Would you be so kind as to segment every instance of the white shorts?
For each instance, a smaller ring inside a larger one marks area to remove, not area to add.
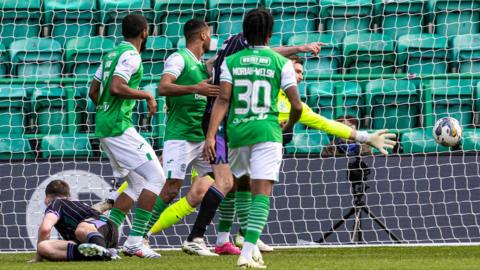
[[[213,172],[210,163],[204,160],[202,156],[202,152],[204,147],[204,142],[193,142],[182,140],[169,140],[164,142],[163,157],[163,164],[167,179],[178,179],[182,180],[185,178],[187,167],[191,164],[193,168],[198,172],[199,176],[204,176],[208,173]]]
[[[123,134],[115,137],[100,138],[101,147],[106,153],[109,159],[113,169],[114,176],[123,178],[143,164],[149,161],[157,158],[157,157],[153,149],[147,141],[132,127],[127,129]]]
[[[230,149],[229,154],[229,159],[232,172],[236,178],[246,175],[250,176],[251,179],[262,180],[268,180],[279,181],[279,173],[282,160],[282,144],[275,142],[264,142],[248,146]]]

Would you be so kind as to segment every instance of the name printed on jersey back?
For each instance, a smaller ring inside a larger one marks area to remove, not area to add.
[[[275,71],[271,69],[254,67],[234,67],[233,70],[233,75],[236,76],[244,76],[255,75],[261,77],[274,78],[275,74]]]

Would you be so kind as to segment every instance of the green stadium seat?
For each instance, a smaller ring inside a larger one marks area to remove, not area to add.
[[[160,33],[167,36],[172,42],[175,47],[178,40],[183,34],[183,26],[185,22],[195,17],[198,18],[205,19],[207,14],[207,7],[208,9],[207,1],[199,0],[154,0],[155,23],[160,30]]]
[[[420,129],[414,129],[406,131],[401,133],[400,139],[403,151],[403,153],[407,153],[411,154],[416,153],[426,153],[447,152],[451,149],[437,144],[435,141],[432,134],[432,129],[424,129],[418,128]]]
[[[14,136],[24,133],[25,117],[26,116],[27,94],[21,85],[6,84],[4,85],[0,85],[0,133],[10,135],[16,134]]]
[[[415,86],[412,82],[404,80],[374,80],[367,83],[365,90],[366,117],[371,121],[367,127],[373,129],[410,129],[419,126],[419,119],[421,106],[419,97]]]
[[[480,130],[476,129],[464,129],[463,131],[463,135],[462,148],[464,151],[480,151]]]
[[[437,34],[447,36],[451,36],[467,34],[473,34],[480,33],[480,1],[476,0],[429,0],[429,5],[430,13],[433,17],[432,20],[434,24]]]
[[[331,81],[319,81],[317,82],[309,83],[307,90],[307,104],[316,112],[327,118],[332,119],[335,117],[335,83]]]
[[[33,92],[31,100],[32,104],[31,110],[33,114],[35,128],[38,133],[45,134],[67,133],[67,97],[63,89],[58,86],[50,86],[50,88],[38,88]]]
[[[324,133],[314,130],[310,131],[305,130],[303,131],[295,132],[291,142],[285,146],[285,150],[287,154],[320,154],[322,150],[324,145],[328,145],[330,143],[330,139],[328,135]]]
[[[324,21],[326,31],[335,35],[339,41],[343,40],[345,35],[353,34],[357,34],[360,32],[368,32],[371,24],[374,11],[374,6],[371,0],[322,0],[320,3],[320,19]]]
[[[103,55],[115,47],[113,39],[97,36],[95,37],[83,37],[70,39],[65,46],[65,55],[66,73],[75,76],[92,76],[97,69],[101,61]]]
[[[380,24],[384,33],[386,33],[391,36],[396,40],[400,36],[408,34],[419,34],[423,32],[423,27],[427,25],[427,20],[426,11],[428,7],[428,0],[411,0],[395,1],[375,0],[376,4],[376,14],[381,15],[380,20]]]
[[[0,43],[4,44],[8,48],[14,41],[26,38],[39,37],[41,32],[41,0],[26,0],[20,1],[4,0],[0,0],[1,19],[0,22]]]
[[[153,21],[154,15],[151,8],[151,0],[99,0],[100,19],[102,23],[105,27],[103,34],[108,37],[111,37],[115,39],[116,43],[118,43],[123,39],[122,36],[121,23],[123,18],[127,15],[133,13],[138,13],[144,16],[147,20],[147,22],[152,23]]]
[[[397,46],[398,58],[398,65],[402,66],[402,67],[406,73],[415,74],[441,74],[448,73],[448,55],[447,51],[448,45],[448,40],[446,37],[433,34],[423,34],[404,35],[399,38]]]
[[[217,22],[216,29],[216,34],[221,38],[225,40],[231,35],[237,34],[243,31],[242,27],[243,17],[249,10],[257,7],[261,5],[260,1],[256,0],[244,0],[240,1],[232,0],[209,0],[210,21]]]
[[[424,102],[425,106],[431,106],[431,113],[424,113],[425,121],[428,126],[432,125],[437,119],[449,116],[457,119],[465,129],[473,124],[473,112],[474,108],[473,95],[473,88],[472,81],[468,80],[455,80],[457,79],[442,80],[438,79],[424,82],[423,87],[423,92],[427,95],[431,95],[431,102]]]
[[[7,76],[9,72],[8,68],[9,57],[6,49],[3,44],[0,43],[0,78],[6,77]]]
[[[477,114],[480,112],[480,80],[474,87],[474,93],[473,95],[475,103],[474,104],[474,109]],[[480,121],[479,117],[476,117],[476,123],[474,124],[478,125]]]
[[[319,12],[319,6],[316,0],[265,0],[265,5],[271,12],[275,22],[273,32],[276,33],[282,33],[283,43],[287,42],[292,35],[312,32],[318,30],[317,19]]]
[[[62,72],[62,48],[59,42],[48,38],[30,38],[21,40],[12,43],[9,50],[12,64],[12,75],[19,77],[34,77],[49,78],[60,77]]]
[[[85,120],[87,121],[85,123],[86,129],[84,130],[88,133],[94,133],[95,131],[95,120],[96,106],[91,99],[88,98],[87,101],[87,107],[86,116]]]
[[[146,76],[160,75],[162,73],[165,59],[174,51],[173,45],[167,38],[159,36],[150,36],[147,41],[146,48],[144,52],[142,52],[141,56],[143,60],[144,74]]]
[[[395,61],[394,42],[389,36],[382,34],[361,33],[359,34],[351,34],[346,36],[343,41],[344,67],[348,73],[355,74],[370,74],[395,73]]]
[[[159,141],[160,145],[163,145],[163,141],[165,129],[166,118],[165,97],[161,97],[157,95],[158,90],[156,82],[142,87],[144,91],[147,91],[151,93],[156,97],[157,105],[157,113],[151,118],[148,117],[148,111],[147,104],[144,100],[140,102],[139,106],[141,107],[142,117],[142,129],[151,132],[159,136]]]
[[[15,136],[16,137],[10,136],[0,135],[0,160],[27,159],[31,159],[36,158],[31,148],[29,141],[23,138]]]
[[[84,0],[76,1],[54,0],[44,1],[45,15],[45,23],[51,27],[51,36],[56,40],[64,47],[67,41],[72,38],[94,36],[96,33],[96,28],[99,18],[96,1]]]
[[[220,49],[224,41],[224,40],[220,38],[217,36],[211,36],[210,51],[205,53],[202,58],[205,60],[207,60],[214,56],[216,53],[218,49]],[[177,47],[178,49],[182,48],[186,48],[186,41],[184,36],[180,37],[177,43]]]
[[[276,47],[283,46],[283,39],[282,34],[273,34],[270,40],[270,47]]]
[[[315,75],[326,74],[333,74],[337,73],[341,67],[341,56],[342,54],[340,46],[336,40],[335,36],[331,34],[317,33],[309,33],[307,34],[299,34],[291,37],[288,42],[287,45],[291,46],[296,45],[302,45],[315,42],[322,42],[328,45],[322,47],[318,57],[313,56],[309,54],[304,54],[305,60],[304,68],[306,77]]]
[[[340,81],[336,83],[335,88],[336,89],[335,94],[336,103],[335,114],[336,117],[348,115],[353,116],[360,121],[360,126],[363,126],[362,121],[364,118],[364,109],[365,99],[360,84],[354,81],[346,81],[344,82]]]
[[[459,73],[480,73],[480,34],[475,34],[473,35],[463,35],[455,36],[452,41],[452,56],[451,58],[457,66]]]
[[[42,158],[57,157],[75,157],[88,156],[92,153],[92,148],[89,139],[86,134],[65,134],[63,135],[48,135],[43,137],[41,143],[41,154]]]

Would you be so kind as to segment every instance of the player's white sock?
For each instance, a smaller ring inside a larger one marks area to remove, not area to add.
[[[249,242],[245,242],[241,251],[240,257],[241,256],[249,260],[253,259],[252,258],[253,251],[256,246],[257,245]]]
[[[128,246],[135,245],[141,245],[142,243],[143,237],[141,236],[128,236],[127,240],[126,240],[124,245]]]
[[[216,245],[218,246],[222,246],[223,245],[227,242],[229,241],[230,232],[218,232],[217,235]]]

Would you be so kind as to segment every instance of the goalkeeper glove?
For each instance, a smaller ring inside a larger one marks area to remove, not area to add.
[[[395,141],[396,135],[392,133],[387,133],[386,129],[382,130],[379,130],[375,132],[370,134],[365,131],[357,131],[357,134],[355,140],[361,143],[365,143],[379,150],[382,154],[386,155],[388,154],[387,149],[393,149],[397,142]]]

